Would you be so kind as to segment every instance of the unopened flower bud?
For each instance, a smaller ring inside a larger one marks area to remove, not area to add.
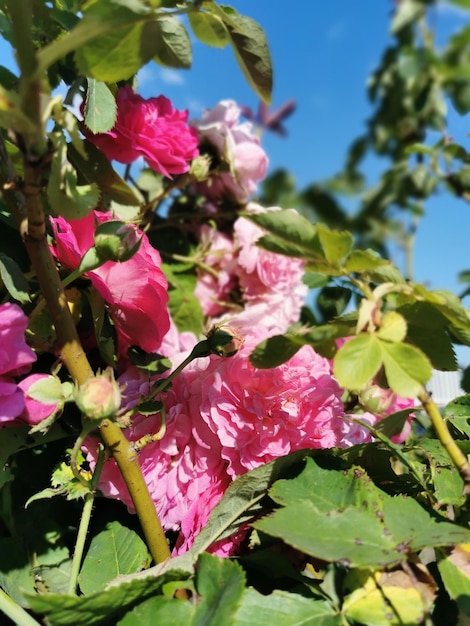
[[[94,236],[95,244],[95,248],[101,260],[121,262],[126,261],[132,257],[139,249],[141,241],[141,237],[136,226],[131,224],[127,224],[120,221],[110,221],[100,224],[97,228]]]
[[[236,354],[240,349],[243,344],[243,338],[236,329],[228,325],[221,325],[212,328],[207,335],[207,341],[209,344],[211,353],[215,354],[222,357],[230,357]]]
[[[197,182],[202,182],[208,179],[210,168],[211,162],[210,158],[206,155],[200,155],[192,160],[190,168],[190,174],[195,178]]]
[[[376,415],[380,415],[385,414],[391,405],[394,395],[392,389],[384,389],[376,385],[370,385],[359,393],[359,402],[364,409]]]
[[[94,377],[87,380],[78,390],[75,397],[76,404],[83,413],[91,420],[101,420],[111,417],[116,414],[120,407],[121,403],[121,392],[118,384],[115,380],[112,368],[107,368],[103,373],[99,373]]]

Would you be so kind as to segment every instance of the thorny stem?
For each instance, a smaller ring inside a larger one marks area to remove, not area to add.
[[[432,399],[429,393],[424,390],[418,394],[418,398],[431,421],[433,427],[441,443],[448,453],[452,461],[464,480],[464,491],[465,495],[470,495],[470,464],[465,454],[460,449],[452,437],[442,416],[439,411],[438,407]]]
[[[27,250],[56,332],[56,352],[78,385],[82,384],[94,374],[80,342],[55,262],[47,243],[46,232],[46,219],[41,196],[43,185],[42,176],[49,157],[40,114],[41,77],[36,74],[37,61],[31,35],[32,17],[32,6],[30,0],[8,0],[8,7],[11,13],[14,36],[21,71],[22,97],[22,109],[34,126],[36,132],[25,137],[18,135],[18,143],[23,150],[24,181],[22,187],[18,189],[17,178],[7,154],[3,140],[0,135],[0,180],[4,199],[16,220],[25,246]],[[107,419],[100,424],[102,439],[116,460],[133,502],[152,556],[157,564],[171,556],[165,536],[142,474],[136,453],[117,425]]]

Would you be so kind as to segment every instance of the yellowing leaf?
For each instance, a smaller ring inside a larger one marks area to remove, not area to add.
[[[405,339],[407,332],[407,323],[403,316],[393,310],[385,313],[382,320],[382,324],[376,335],[384,340],[395,342],[400,342]]]

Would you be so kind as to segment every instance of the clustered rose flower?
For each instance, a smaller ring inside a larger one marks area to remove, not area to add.
[[[15,377],[28,372],[32,363],[36,360],[36,354],[25,342],[25,333],[28,323],[28,319],[19,306],[12,303],[0,304],[0,425],[7,425],[15,422],[15,418],[19,418],[25,407],[25,403],[23,391],[16,383]]]
[[[107,303],[110,315],[115,325],[118,336],[120,353],[125,354],[129,345],[136,345],[149,352],[157,350],[169,328],[167,281],[161,269],[161,256],[151,245],[146,235],[142,235],[142,241],[136,253],[127,261],[120,263],[108,261],[96,269],[86,273],[94,287]],[[113,219],[112,214],[93,211],[83,219],[66,221],[63,217],[50,219],[54,235],[52,251],[62,265],[70,270],[75,270],[86,251],[94,245],[95,225]]]
[[[256,191],[258,182],[265,177],[268,165],[268,159],[260,144],[259,139],[253,132],[253,128],[251,122],[240,122],[241,110],[233,100],[223,100],[211,110],[205,111],[201,120],[192,122],[199,132],[201,151],[206,150],[211,156],[216,155],[211,175],[208,181],[198,186],[199,191],[205,196],[206,200],[216,203],[226,197],[231,200],[243,202]]]
[[[196,360],[174,380],[171,390],[161,396],[166,409],[166,428],[164,437],[143,447],[139,454],[140,465],[164,529],[181,531],[175,550],[181,553],[188,549],[228,486],[237,476],[287,453],[307,447],[317,448],[335,446],[340,442],[343,408],[341,400],[342,390],[331,375],[328,361],[318,355],[308,346],[303,347],[288,363],[270,370],[255,369],[248,361],[249,353],[266,334],[262,329],[248,336],[238,353],[229,358],[207,357]],[[145,416],[138,414],[138,401],[146,397],[150,387],[149,379],[132,367],[119,378],[123,391],[123,406],[127,410],[137,407],[126,435],[131,441],[137,441],[146,434],[159,432],[161,424],[161,415]],[[99,487],[106,496],[120,499],[132,510],[133,506],[114,460],[109,460],[101,472]],[[184,351],[168,354],[176,365],[188,354],[190,342],[187,333],[178,348]],[[231,553],[230,542],[225,542],[217,548],[222,553]],[[93,457],[95,448],[89,439],[87,448]]]
[[[35,399],[31,394],[31,389],[41,383],[53,379],[52,375],[41,373],[31,374],[23,378],[17,383],[17,379],[30,371],[32,363],[36,361],[37,357],[34,351],[26,344],[25,333],[28,323],[28,318],[19,306],[13,303],[0,304],[0,427],[27,424],[34,426],[57,412],[64,405],[62,396],[42,401]]]
[[[188,172],[190,161],[198,155],[198,140],[196,130],[187,124],[188,112],[174,109],[170,100],[163,95],[146,99],[135,93],[130,86],[126,85],[118,90],[116,95],[117,111],[117,118],[113,129],[107,132],[97,134],[87,133],[88,140],[95,144],[109,159],[128,164],[142,156],[153,170],[169,178],[173,175]]]
[[[234,222],[234,239],[206,225],[201,228],[201,245],[203,265],[198,269],[198,277],[195,293],[202,307],[204,314],[217,321],[227,316],[240,331],[247,331],[259,325],[273,333],[284,333],[290,325],[298,320],[309,288],[302,282],[305,265],[304,261],[264,250],[255,244],[266,233],[246,217],[240,217]],[[249,203],[245,211],[255,213],[280,210],[278,207],[264,208],[254,203]]]

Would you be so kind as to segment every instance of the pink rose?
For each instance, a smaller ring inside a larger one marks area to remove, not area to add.
[[[25,404],[23,392],[18,387],[14,379],[4,376],[0,376],[0,426],[11,425],[18,423],[16,418],[21,414],[24,408]]]
[[[245,338],[243,349],[231,358],[212,361],[202,378],[201,386],[204,390],[200,399],[200,406],[193,408],[192,416],[199,410],[203,419],[220,442],[222,458],[230,463],[227,470],[231,477],[235,477],[276,458],[302,448],[327,448],[337,445],[343,411],[341,399],[342,390],[331,375],[328,361],[317,355],[310,346],[304,346],[286,363],[276,368],[265,370],[254,368],[248,361],[249,354],[265,334],[259,331]]]
[[[25,343],[25,333],[28,323],[28,319],[19,306],[12,303],[0,304],[0,425],[12,425],[16,423],[16,419],[23,411],[25,404],[23,391],[17,385],[14,377],[27,372],[32,364],[37,358],[35,352]]]
[[[234,244],[232,239],[223,233],[205,225],[200,228],[199,238],[201,248],[205,252],[202,263],[212,271],[199,271],[195,294],[199,301],[205,316],[216,317],[225,313],[234,304],[230,301],[231,293],[239,287],[236,275],[237,260],[234,253]]]
[[[235,240],[205,225],[201,230],[202,251],[201,256],[202,263],[198,270],[198,279],[195,292],[205,314],[213,318],[213,322],[217,323],[229,315],[230,321],[238,330],[250,333],[251,329],[259,325],[271,334],[284,333],[290,325],[298,321],[308,290],[303,281],[305,261],[270,252],[257,246],[258,239],[266,233],[247,218],[241,217],[234,222]],[[248,211],[259,212],[267,210],[251,202],[247,207]],[[268,211],[279,210],[276,206]]]
[[[208,493],[214,493],[214,500],[219,500],[231,480],[225,472],[226,463],[221,459],[217,439],[198,415],[191,415],[189,407],[190,385],[185,378],[186,369],[174,382],[172,389],[162,397],[166,408],[166,428],[162,438],[146,445],[139,451],[139,460],[145,480],[165,530],[180,530],[182,522],[186,518],[186,540],[193,534],[190,519],[194,519],[194,528],[198,527],[199,519],[206,521],[210,511],[209,505],[204,499]],[[99,488],[105,496],[120,499],[133,511],[133,505],[114,459],[106,462],[100,475]],[[159,432],[161,425],[161,414],[143,416],[137,412],[132,418],[130,427],[124,432],[129,440],[137,441],[146,435]],[[140,375],[134,370],[118,378],[121,385],[128,383],[122,394],[127,407],[135,406],[145,388],[145,376]],[[92,461],[96,452],[92,440],[87,440],[86,446]],[[132,391],[137,395],[131,399]]]
[[[28,371],[30,366],[37,358],[35,352],[25,343],[25,333],[28,323],[28,319],[19,306],[13,303],[0,304],[0,375],[7,374],[14,376]]]
[[[211,110],[205,111],[201,120],[194,122],[199,133],[200,145],[209,144],[217,153],[220,160],[229,166],[229,171],[213,171],[210,180],[199,187],[208,200],[219,200],[228,195],[237,200],[243,202],[256,191],[258,182],[265,177],[268,165],[268,159],[264,151],[259,144],[259,138],[253,134],[251,122],[240,122],[241,111],[234,101],[224,100]]]
[[[46,374],[32,374],[20,382],[18,386],[24,393],[24,398],[25,404],[24,409],[19,417],[20,420],[31,425],[35,425],[52,415],[62,408],[63,404],[63,397],[51,398],[49,402],[36,400],[32,395],[34,392],[34,386],[39,386],[37,384],[56,380],[53,376]],[[57,382],[58,390],[60,389],[60,383]]]
[[[112,130],[101,134],[87,133],[88,140],[98,146],[108,159],[128,164],[142,156],[150,167],[157,172],[170,178],[175,174],[181,174],[188,171],[190,161],[198,155],[198,140],[196,131],[187,125],[188,112],[175,110],[168,98],[162,96],[145,99],[134,93],[130,86],[126,85],[118,90],[116,97],[117,109],[117,120]]]
[[[127,261],[120,263],[109,261],[98,268],[86,274],[94,286],[109,306],[109,312],[115,324],[120,344],[120,354],[125,353],[129,345],[137,345],[149,352],[157,350],[169,328],[167,281],[161,269],[161,259],[159,253],[150,244],[147,237],[143,234],[141,244],[137,252]],[[82,256],[94,243],[95,221],[102,223],[112,219],[112,215],[94,211],[85,218],[68,222],[63,218],[51,218],[55,241],[52,250],[61,263],[70,270],[76,269]]]

